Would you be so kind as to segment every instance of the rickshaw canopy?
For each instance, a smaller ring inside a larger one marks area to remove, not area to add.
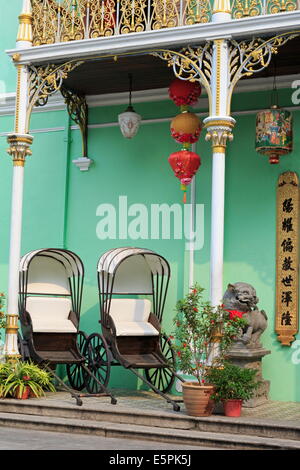
[[[26,289],[27,294],[33,293],[38,294],[71,295],[71,287],[70,285],[71,279],[83,277],[84,271],[83,265],[81,259],[75,254],[67,250],[61,249],[54,249],[42,249],[31,251],[22,257],[20,263],[20,277],[21,283],[20,290],[22,293]]]
[[[168,278],[170,277],[170,269],[169,264],[164,257],[151,250],[140,248],[124,247],[107,251],[100,258],[98,262],[98,272],[103,282],[98,284],[101,292],[110,292],[116,294],[153,294],[154,290],[154,277],[165,276]]]

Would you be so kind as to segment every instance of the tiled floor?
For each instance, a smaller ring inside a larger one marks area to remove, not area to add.
[[[120,390],[111,390],[119,402],[116,406],[124,408],[138,410],[136,409],[159,411],[174,413],[171,405],[161,398],[150,391],[136,391]],[[242,417],[249,418],[274,420],[283,421],[298,421],[300,424],[300,403],[290,402],[269,401],[265,404],[259,406],[255,408],[243,408],[242,413]],[[48,393],[46,397],[38,399],[41,404],[54,404],[54,402],[61,404],[65,403],[69,405],[75,403],[75,400],[71,398],[69,394],[64,392]],[[102,406],[106,404],[110,405],[110,401],[109,397],[88,397],[83,399],[83,406],[92,409],[97,409],[97,406]],[[181,409],[180,413],[185,413],[184,404],[180,402]],[[176,400],[181,400],[181,397],[171,397]]]

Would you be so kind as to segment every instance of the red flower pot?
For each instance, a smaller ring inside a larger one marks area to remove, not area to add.
[[[26,386],[25,389],[24,389],[22,394],[20,394],[20,390],[18,386],[15,393],[15,398],[22,399],[27,399],[29,398],[30,388],[29,386]]]
[[[224,410],[225,416],[232,417],[239,417],[241,416],[241,412],[243,400],[239,399],[231,399],[227,400],[224,400],[223,404],[224,406]]]

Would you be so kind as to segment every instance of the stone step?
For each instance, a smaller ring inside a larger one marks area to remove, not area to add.
[[[104,437],[134,439],[185,445],[202,446],[221,449],[250,450],[300,450],[300,443],[294,440],[260,437],[238,434],[234,435],[227,433],[206,432],[194,430],[187,431],[180,429],[173,429],[130,424],[126,424],[88,420],[42,416],[13,413],[0,413],[0,425],[12,427],[50,431],[98,435]]]
[[[132,425],[181,431],[187,430],[199,432],[222,433],[233,435],[243,435],[268,438],[300,441],[300,425],[292,421],[284,422],[251,418],[230,418],[223,416],[215,415],[205,418],[190,417],[183,412],[168,411],[149,409],[139,409],[137,404],[137,409],[127,408],[116,405],[96,403],[94,397],[89,403],[87,398],[82,407],[53,400],[46,403],[38,399],[20,401],[12,399],[0,400],[0,412],[7,414],[27,415],[51,418],[79,419],[81,422],[90,421],[98,423],[111,423],[123,425]]]

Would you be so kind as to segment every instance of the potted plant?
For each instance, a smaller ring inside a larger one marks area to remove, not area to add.
[[[5,388],[5,383],[8,377],[11,373],[11,364],[7,362],[8,363],[0,363],[0,396],[2,399],[5,395],[6,387]]]
[[[28,374],[35,383],[42,388],[43,391],[47,391],[54,392],[56,391],[55,386],[53,385],[51,376],[47,371],[31,361],[30,361],[24,366]],[[35,393],[33,389],[31,389],[29,395],[31,397],[37,397],[41,395]]]
[[[207,381],[206,376],[207,368],[212,366],[216,367],[221,365],[224,361],[225,354],[231,345],[233,340],[247,323],[244,319],[238,316],[234,316],[221,306],[213,307],[209,303],[202,300],[203,289],[196,283],[185,297],[177,302],[174,323],[176,327],[175,334],[175,350],[177,354],[177,366],[180,371],[193,377],[194,381],[187,381],[183,383],[183,398],[188,414],[195,416],[207,416],[212,413],[214,403],[211,397],[214,391],[213,385]]]
[[[55,388],[51,381],[49,374],[38,366],[30,362],[17,361],[16,363],[8,362],[0,365],[0,392],[2,397],[6,397],[8,396],[23,399],[29,398],[30,395],[37,397],[44,395],[44,390],[55,391]]]
[[[207,370],[206,377],[207,380],[214,384],[214,391],[212,398],[217,402],[222,401],[224,406],[224,412],[226,416],[237,417],[241,415],[241,410],[243,401],[252,398],[260,382],[256,379],[257,370],[248,368],[242,368],[226,361],[221,368],[211,368]]]

